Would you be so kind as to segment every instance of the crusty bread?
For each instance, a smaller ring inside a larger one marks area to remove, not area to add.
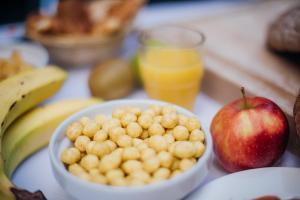
[[[294,117],[296,128],[297,133],[300,140],[300,90],[298,96],[296,99],[296,101],[294,107]]]
[[[146,0],[95,0],[91,1],[75,0],[65,0],[59,2],[57,8],[55,15],[51,16],[40,14],[34,14],[29,16],[26,21],[26,31],[28,36],[38,34],[44,36],[62,36],[66,37],[74,35],[80,36],[84,35],[93,36],[93,35],[100,36],[113,36],[126,28],[132,22],[138,11],[144,4]]]
[[[268,46],[272,49],[276,51],[283,52],[287,52],[300,53],[300,5],[297,6],[292,8],[281,15],[272,23],[268,31],[267,42]]]

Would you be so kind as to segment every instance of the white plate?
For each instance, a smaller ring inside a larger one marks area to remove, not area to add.
[[[49,56],[47,50],[43,47],[42,46],[35,43],[22,42],[20,43],[13,43],[2,45],[0,47],[0,58],[9,58],[12,53],[14,50],[18,50],[21,54],[23,59],[28,63],[33,65],[36,67],[43,67],[47,64],[49,60]]]
[[[293,197],[300,197],[300,191],[299,187],[300,183],[300,168],[278,167],[271,167],[269,168],[263,168],[243,171],[231,174],[215,180],[206,185],[191,195],[188,200],[232,200],[248,200],[256,198],[263,196],[268,195],[276,196],[283,199],[289,199]]]

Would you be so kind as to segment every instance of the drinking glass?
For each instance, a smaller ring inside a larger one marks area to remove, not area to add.
[[[190,110],[193,109],[203,76],[204,71],[201,46],[202,47],[205,39],[203,33],[190,28],[178,26],[162,26],[143,31],[140,36],[140,40],[139,61],[142,79],[145,90],[147,94],[150,98],[166,101],[182,106]]]

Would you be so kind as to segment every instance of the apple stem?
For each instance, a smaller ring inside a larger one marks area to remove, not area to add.
[[[241,92],[243,97],[244,105],[244,109],[248,109],[249,107],[247,101],[245,92],[245,88],[243,87],[241,87]]]

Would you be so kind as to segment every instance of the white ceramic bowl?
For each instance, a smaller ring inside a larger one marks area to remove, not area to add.
[[[136,106],[144,109],[151,105],[157,105],[162,106],[168,104],[164,102],[152,100],[117,100],[93,106],[79,112],[66,119],[55,131],[51,139],[49,146],[49,151],[52,168],[55,176],[57,180],[64,190],[76,199],[85,200],[97,200],[101,199],[108,200],[115,200],[119,199],[126,200],[155,200],[159,199],[168,200],[172,200],[179,199],[185,196],[198,186],[204,179],[208,171],[208,162],[212,149],[211,135],[206,133],[206,149],[204,154],[192,168],[184,173],[177,176],[171,179],[164,181],[144,186],[128,187],[119,187],[96,184],[79,179],[68,172],[60,160],[60,155],[63,149],[71,145],[70,141],[64,135],[67,126],[81,117],[86,116],[92,117],[100,113],[110,115],[114,108],[125,106]],[[176,105],[177,112],[189,116],[198,117],[191,112]]]

